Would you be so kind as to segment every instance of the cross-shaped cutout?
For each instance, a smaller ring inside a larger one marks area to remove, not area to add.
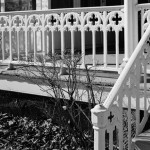
[[[72,25],[74,25],[74,23],[76,20],[72,14],[68,20],[71,24]]]
[[[6,23],[5,19],[2,17],[0,21],[1,26],[2,26],[3,28]]]
[[[53,15],[52,15],[50,19],[50,21],[52,25],[53,26],[56,22],[56,20]]]
[[[111,20],[115,21],[115,23],[117,26],[122,19],[118,14],[117,12],[114,18],[113,16],[113,19]]]
[[[114,119],[114,114],[113,116],[111,111],[110,113],[110,117],[109,115],[108,118],[110,121],[111,124],[113,117]]]
[[[17,26],[19,26],[21,23],[21,21],[18,16],[14,22],[16,25]]]
[[[98,17],[97,19],[94,13],[92,16],[92,18],[90,18],[90,23],[91,21],[93,26],[94,25],[96,24],[94,23],[98,21]]]
[[[35,26],[38,21],[34,15],[31,21],[31,23]]]

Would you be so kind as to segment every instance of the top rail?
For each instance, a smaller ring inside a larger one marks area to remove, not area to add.
[[[143,8],[145,9],[149,9],[150,7],[150,3],[143,3],[145,4],[140,4],[136,5],[136,8],[139,10]]]

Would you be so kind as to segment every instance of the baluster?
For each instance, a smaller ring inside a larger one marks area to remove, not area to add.
[[[119,138],[119,150],[123,150],[123,105],[122,107],[123,102],[122,104],[123,98],[123,92],[121,92],[118,98],[119,100],[118,99],[119,107],[120,115],[120,119],[119,132],[118,134]]]
[[[136,88],[136,135],[140,134],[139,133],[139,129],[140,117],[140,92],[139,94],[140,89],[140,85],[141,71],[142,67],[141,66],[140,61],[137,61],[137,67],[136,68],[137,72],[136,72],[138,79],[137,77]]]
[[[5,43],[4,45],[5,41],[4,36],[4,31],[2,29],[2,59],[4,62],[5,56]]]
[[[12,59],[12,34],[11,21],[11,16],[9,16],[9,42],[10,56],[10,60],[9,60],[11,63]]]
[[[94,30],[92,30],[92,40],[93,50],[92,54],[93,52],[93,66],[97,65],[96,64],[95,61],[96,47],[96,31]]]
[[[34,36],[33,34],[34,44],[34,63],[36,63],[36,58],[37,46],[37,41],[36,34],[36,30],[34,28],[33,32]]]
[[[106,19],[103,24],[104,29],[103,30],[103,38],[104,52],[104,68],[108,67],[107,66],[107,33],[106,26],[107,24]],[[107,15],[107,13],[105,10],[103,14],[104,16],[105,19]]]
[[[82,55],[81,58],[82,56],[82,67],[85,68],[85,32],[82,28],[81,33],[81,40],[82,46],[81,44],[82,48],[81,46],[82,53],[81,51]]]
[[[112,126],[109,131],[109,150],[113,150],[113,130],[114,130]]]
[[[45,23],[44,14],[42,16],[42,48],[43,60],[45,63],[45,47],[46,43],[45,36],[46,38],[45,34],[46,35],[44,24]]]
[[[127,92],[128,98],[128,150],[132,149],[131,148],[131,92],[130,87]],[[131,81],[130,80],[130,82],[131,82]]]
[[[74,57],[74,30],[71,30],[71,58],[73,61]]]
[[[28,60],[28,36],[27,23],[27,15],[25,15],[25,30],[24,28],[25,32],[24,30],[25,34],[25,58],[27,62]]]
[[[116,69],[120,68],[119,67],[119,31],[117,30],[115,31],[116,39]]]
[[[55,31],[53,30],[51,31],[52,39],[52,56],[56,55],[55,54],[55,39],[54,41],[55,35],[54,36]]]
[[[144,114],[147,109],[147,61],[145,58],[144,65]]]
[[[85,31],[83,27],[84,25],[83,18],[84,20],[84,12],[81,12],[81,50],[82,56],[81,54],[82,59],[81,57],[82,61],[82,66],[81,64],[82,68],[85,68]]]
[[[64,28],[63,24],[64,25],[63,21],[64,19],[64,15],[65,14],[61,13],[61,57],[64,58],[65,42],[64,30],[63,26]]]
[[[18,57],[18,61],[20,61],[20,51],[19,47],[20,49],[19,36],[19,31],[15,31],[17,32],[17,49]]]

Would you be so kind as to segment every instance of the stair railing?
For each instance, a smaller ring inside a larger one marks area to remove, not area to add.
[[[148,89],[149,83],[147,83],[147,79],[148,75],[147,76],[150,60],[150,25],[148,27],[134,51],[128,62],[123,70],[116,83],[112,89],[104,103],[100,105],[97,105],[91,110],[92,114],[92,119],[94,131],[94,150],[103,150],[107,149],[111,150],[116,149],[122,150],[123,149],[128,149],[128,150],[132,149],[132,138],[139,134],[143,129],[148,117],[148,109],[149,93]],[[141,108],[145,111],[143,117],[140,112]],[[126,105],[127,109],[123,109]]]

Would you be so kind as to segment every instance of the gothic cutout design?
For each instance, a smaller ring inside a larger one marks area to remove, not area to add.
[[[23,16],[16,15],[18,16],[14,16],[12,19],[12,22],[13,26],[18,27],[23,26]]]
[[[112,19],[115,23],[115,25],[118,25],[120,21],[121,23],[122,19],[119,15],[120,14],[116,13],[115,17],[112,18]]]
[[[111,111],[110,110],[110,115],[108,116],[108,120],[110,120],[110,124],[111,123],[114,117],[114,114],[113,116]]]
[[[96,14],[92,14],[92,17],[90,18],[90,22],[92,22],[92,25],[95,25],[98,20],[98,18],[94,15]]]
[[[5,16],[0,16],[0,27],[6,27],[8,24],[8,18]]]

